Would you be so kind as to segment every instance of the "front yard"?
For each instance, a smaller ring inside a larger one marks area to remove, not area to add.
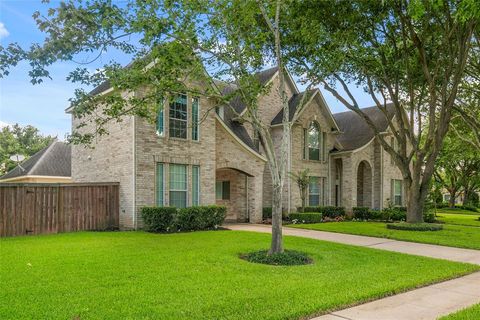
[[[269,247],[270,236],[266,234],[229,231],[213,231],[164,235],[139,232],[89,232],[0,239],[0,319],[9,319],[192,319],[295,319],[359,303],[478,270],[476,266],[295,237],[285,237],[286,248],[307,252],[314,260],[314,264],[294,267],[280,267],[249,263],[238,258],[239,254]]]
[[[331,222],[327,223],[288,225],[290,227],[342,233],[371,236],[399,240],[424,243],[474,249],[480,249],[480,227],[445,224],[442,231],[416,231],[392,230],[386,228],[386,223],[380,222]]]

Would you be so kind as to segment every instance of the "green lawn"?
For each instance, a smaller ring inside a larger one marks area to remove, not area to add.
[[[437,213],[437,218],[438,220],[447,224],[460,225],[473,226],[480,227],[480,221],[479,219],[480,215],[462,214]]]
[[[473,306],[460,311],[441,318],[439,319],[442,320],[476,320],[480,319],[480,304],[477,304]]]
[[[286,248],[307,252],[314,260],[314,264],[294,267],[283,267],[255,264],[239,259],[239,254],[268,247],[271,238],[268,234],[226,231],[163,235],[138,232],[88,232],[0,239],[0,319],[295,319],[362,302],[477,270],[477,266],[352,246],[294,237],[285,237]]]
[[[362,235],[401,240],[415,242],[434,244],[456,247],[476,249],[480,249],[480,228],[471,226],[465,226],[444,224],[444,230],[438,231],[415,231],[395,230],[387,229],[385,223],[377,222],[333,222],[329,223],[309,224],[289,225],[290,227],[326,231],[351,234]]]
[[[471,215],[480,215],[480,213],[478,212],[474,212],[469,210],[465,210],[457,208],[439,208],[441,209],[436,209],[436,213],[439,214],[445,213],[450,214],[454,214]]]

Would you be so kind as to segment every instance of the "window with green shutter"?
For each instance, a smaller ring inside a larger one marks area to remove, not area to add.
[[[320,183],[320,178],[318,177],[313,177],[313,176],[309,178],[309,185],[308,189],[309,195],[308,199],[309,203],[309,206],[319,206],[320,204],[320,196],[321,192]]]
[[[187,207],[187,166],[178,164],[169,164],[169,191],[170,199],[169,204],[178,208],[183,208]]]
[[[172,98],[174,99],[170,102],[169,113],[169,136],[173,138],[178,138],[187,139],[187,104],[187,95],[183,94],[180,94]]]
[[[200,167],[198,166],[192,166],[192,205],[196,206],[199,205],[200,201]]]
[[[393,179],[392,182],[392,201],[395,206],[402,206],[403,202],[403,187],[402,180]]]
[[[162,163],[157,163],[156,170],[156,205],[159,206],[164,206],[164,188],[165,184],[164,175],[164,164]]]

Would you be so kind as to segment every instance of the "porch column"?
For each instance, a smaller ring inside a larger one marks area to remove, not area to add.
[[[258,175],[253,177],[248,176],[248,214],[250,223],[262,223],[263,195],[263,175]]]
[[[351,156],[346,156],[348,157],[343,158],[342,169],[342,174],[341,185],[342,183],[341,192],[342,206],[345,207],[347,213],[351,215],[353,206],[356,206],[356,186],[357,182],[356,175],[357,174],[355,168],[353,168],[353,160]]]

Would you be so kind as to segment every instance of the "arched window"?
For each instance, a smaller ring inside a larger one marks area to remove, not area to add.
[[[314,121],[312,121],[307,131],[308,158],[310,160],[320,160],[321,140],[320,129],[318,123]]]

